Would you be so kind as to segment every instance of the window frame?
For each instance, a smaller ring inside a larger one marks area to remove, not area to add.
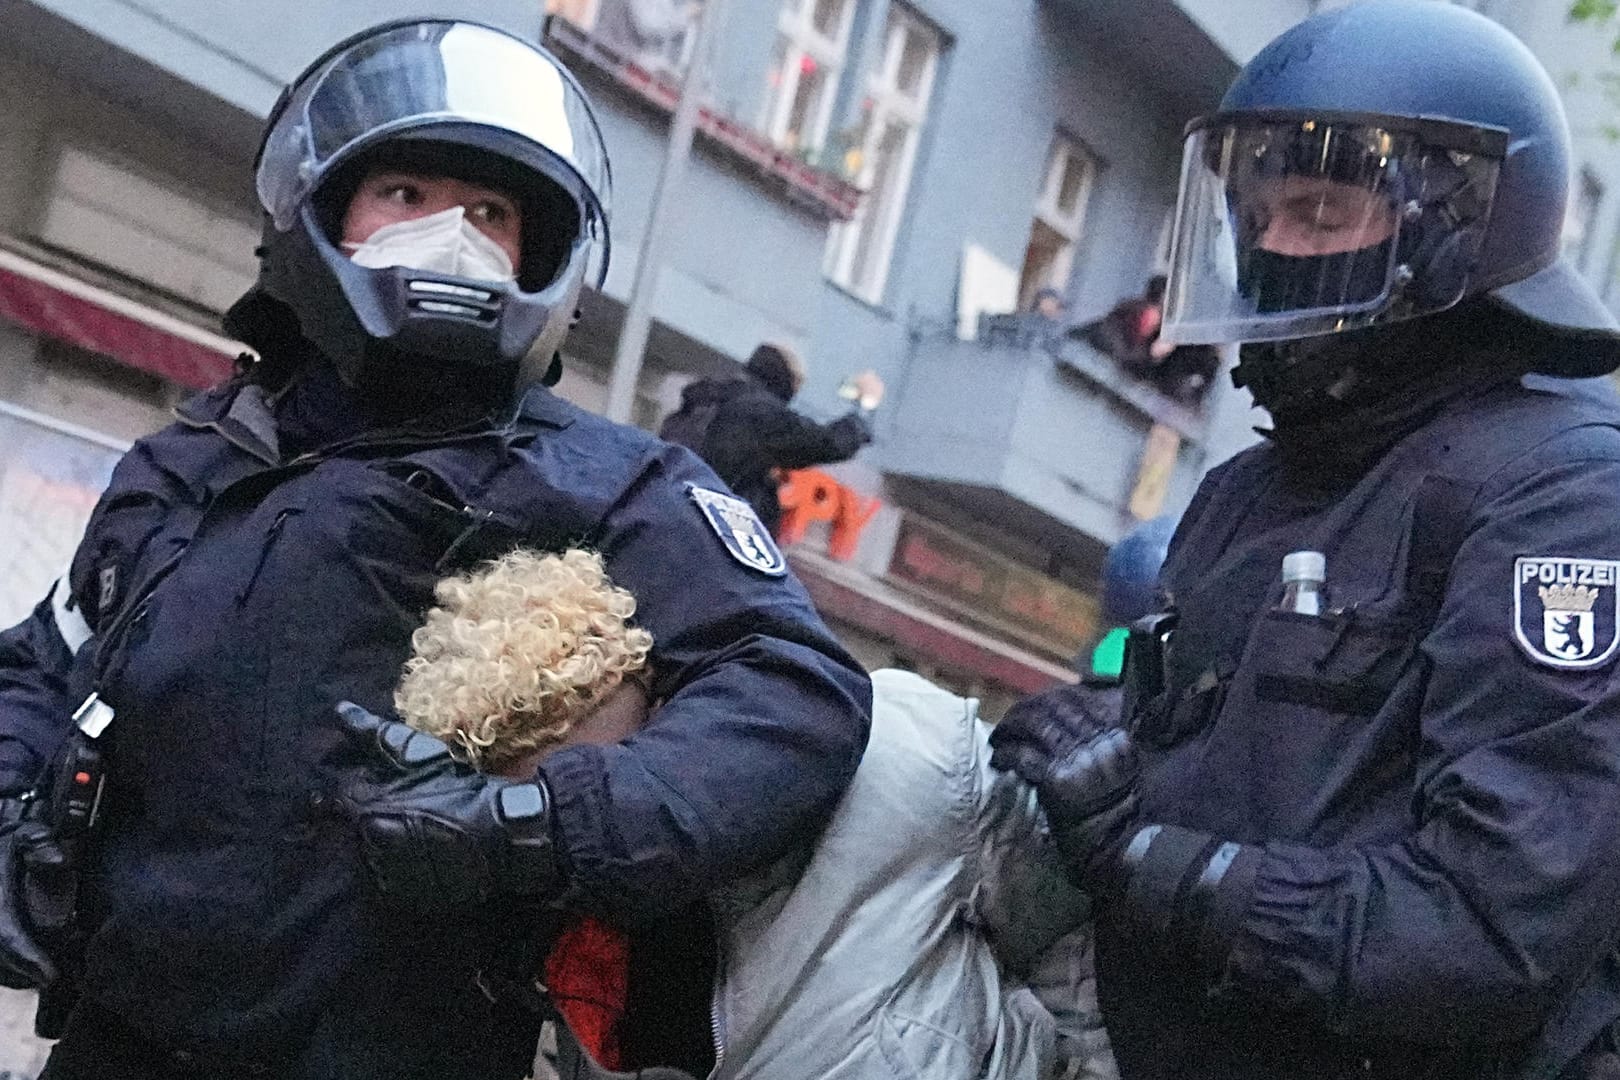
[[[948,41],[947,36],[919,13],[905,4],[895,3],[890,6],[884,26],[880,60],[862,82],[869,108],[862,117],[860,146],[861,164],[853,180],[865,193],[854,218],[838,224],[830,231],[823,272],[838,286],[870,304],[880,304],[886,291],[899,231],[910,192],[916,160],[940,66]],[[884,135],[897,122],[905,128],[905,143],[888,191],[873,199],[879,148]],[[920,35],[929,51],[914,94],[905,93],[898,81],[906,46],[913,34]],[[866,259],[856,264],[864,250]]]
[[[1607,194],[1606,187],[1598,173],[1589,166],[1583,165],[1574,174],[1570,201],[1566,213],[1560,244],[1562,254],[1583,274],[1589,273],[1597,231]],[[1578,222],[1581,228],[1578,234],[1572,233],[1571,226]]]
[[[1030,228],[1031,240],[1037,226],[1042,226],[1063,240],[1063,247],[1038,279],[1025,285],[1029,269],[1028,240],[1024,263],[1020,268],[1020,310],[1027,308],[1041,290],[1050,288],[1066,294],[1072,278],[1074,264],[1098,178],[1102,170],[1101,159],[1085,142],[1066,130],[1058,128],[1049,142],[1042,183],[1036,197]],[[1060,199],[1067,164],[1075,161],[1083,171],[1073,211],[1063,211]]]
[[[821,33],[814,24],[815,0],[784,0],[778,14],[775,44],[784,46],[779,85],[768,88],[762,112],[760,129],[773,143],[792,152],[816,152],[825,148],[847,57],[848,45],[859,0],[837,0],[841,5],[840,22],[835,36],[829,37]],[[789,126],[803,75],[803,63],[808,56],[826,75],[822,96],[796,143],[789,143]]]

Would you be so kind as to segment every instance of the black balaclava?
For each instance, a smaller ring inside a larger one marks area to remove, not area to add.
[[[396,363],[371,370],[388,372],[375,383],[349,384],[339,376],[335,366],[301,332],[295,314],[284,305],[256,287],[237,301],[224,318],[226,333],[250,346],[260,357],[244,377],[272,394],[283,458],[375,431],[399,430],[429,433],[455,430],[511,409],[511,385],[505,372],[458,372],[449,380],[442,366],[424,358],[395,354]]]
[[[1273,429],[1265,433],[1292,466],[1325,480],[1357,475],[1394,443],[1429,420],[1449,402],[1535,369],[1538,336],[1534,325],[1481,296],[1435,315],[1314,338],[1243,344],[1232,381],[1249,388],[1256,402],[1273,416]]]
[[[1315,307],[1322,295],[1333,295],[1340,304],[1359,304],[1377,299],[1386,288],[1391,242],[1387,240],[1379,245],[1331,255],[1303,256],[1282,255],[1262,248],[1254,248],[1246,255],[1242,285],[1244,293],[1252,298],[1258,312],[1291,311]]]

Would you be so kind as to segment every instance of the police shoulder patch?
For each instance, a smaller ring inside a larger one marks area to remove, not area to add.
[[[783,576],[787,569],[786,561],[769,532],[746,501],[730,495],[689,484],[688,493],[731,556],[748,568],[770,576]]]
[[[1617,602],[1617,585],[1620,581],[1620,561],[1563,557],[1520,557],[1515,561],[1514,580],[1515,637],[1527,656],[1544,665],[1566,669],[1589,669],[1609,661],[1620,644],[1620,606]]]

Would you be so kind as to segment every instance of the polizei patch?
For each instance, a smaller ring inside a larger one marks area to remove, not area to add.
[[[1617,583],[1620,579],[1620,561],[1553,557],[1519,557],[1515,564],[1515,631],[1518,642],[1531,659],[1549,666],[1570,669],[1594,668],[1610,659],[1620,643],[1620,617],[1617,613]]]
[[[787,565],[784,557],[767,530],[748,503],[736,497],[689,484],[689,493],[730,554],[746,567],[771,576],[781,576],[786,573]]]

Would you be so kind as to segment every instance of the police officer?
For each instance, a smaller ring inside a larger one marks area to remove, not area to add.
[[[1620,567],[1620,412],[1608,387],[1581,381],[1620,364],[1620,330],[1558,254],[1568,188],[1569,136],[1553,84],[1527,51],[1493,22],[1454,5],[1375,0],[1308,19],[1273,42],[1242,71],[1217,112],[1189,127],[1166,326],[1178,342],[1243,341],[1237,376],[1275,420],[1267,440],[1209,474],[1177,531],[1161,581],[1174,616],[1134,635],[1124,724],[1071,690],[1026,702],[997,734],[998,759],[1034,782],[1075,875],[1099,902],[1099,992],[1125,1078],[1486,1078],[1596,1075],[1620,1001],[1613,951],[1620,929],[1620,700],[1615,684]],[[1284,557],[1302,550],[1326,557],[1325,603],[1290,603],[1279,576]]]
[[[263,353],[252,372],[181,406],[177,424],[137,443],[120,464],[66,576],[28,619],[0,639],[0,791],[28,791],[88,688],[111,761],[80,897],[83,993],[46,1070],[51,1077],[522,1077],[533,1053],[537,1017],[501,989],[527,990],[533,966],[492,977],[485,956],[515,953],[557,902],[630,924],[676,916],[711,888],[811,835],[853,773],[867,732],[870,684],[821,623],[762,526],[692,454],[572,408],[543,387],[593,264],[605,273],[610,171],[592,109],[572,76],[542,49],[489,27],[427,19],[383,26],[339,44],[298,77],[272,113],[256,167],[266,226],[259,285],[233,310],[229,324]],[[490,782],[449,761],[440,745],[381,719],[437,580],[520,545],[551,550],[582,543],[601,552],[656,640],[658,717],[628,744],[564,749],[529,783]],[[13,983],[46,975],[10,888],[0,950]],[[708,1054],[706,970],[682,971],[697,1006],[695,1045]]]

